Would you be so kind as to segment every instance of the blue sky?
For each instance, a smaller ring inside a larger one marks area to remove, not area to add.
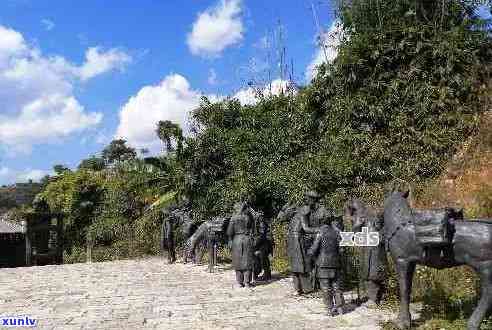
[[[274,51],[274,46],[266,46],[265,40],[273,41],[272,32],[281,23],[288,60],[294,59],[294,77],[297,83],[306,83],[306,70],[319,51],[315,41],[317,30],[311,11],[311,0],[280,1],[246,0],[189,0],[179,1],[121,0],[101,1],[97,0],[71,1],[4,0],[0,6],[0,123],[0,184],[8,184],[32,178],[36,180],[50,171],[54,164],[64,164],[70,167],[76,167],[80,160],[98,152],[115,136],[127,138],[134,147],[146,147],[157,153],[159,146],[152,131],[156,120],[170,119],[186,126],[186,115],[196,104],[200,95],[218,96],[249,95],[244,83],[253,78],[260,84],[266,80],[266,72],[255,72],[265,68],[267,49]],[[327,30],[333,22],[329,1],[313,1],[321,23]],[[273,71],[271,79],[280,78]]]

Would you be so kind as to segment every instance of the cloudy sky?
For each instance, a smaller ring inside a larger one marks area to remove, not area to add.
[[[244,103],[254,102],[247,82],[253,80],[260,85],[270,81],[274,93],[285,85],[280,79],[276,54],[281,45],[286,47],[286,62],[293,63],[293,80],[304,85],[312,74],[313,64],[321,62],[325,56],[317,46],[316,37],[319,32],[314,20],[311,5],[314,4],[321,27],[332,31],[336,30],[329,1],[289,0],[201,0],[163,1],[141,0],[73,1],[3,0],[0,6],[0,185],[31,179],[36,180],[50,172],[54,163],[76,168],[81,159],[97,153],[115,137],[124,137],[135,148],[145,147],[155,151],[160,147],[154,133],[156,121],[169,119],[186,127],[187,114],[198,104],[201,95],[212,97],[236,96]],[[278,42],[281,29],[283,42]],[[328,58],[333,56],[328,49]]]

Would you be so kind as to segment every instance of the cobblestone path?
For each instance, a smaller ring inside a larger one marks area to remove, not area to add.
[[[220,270],[214,273],[207,273],[206,267],[181,264],[169,265],[160,257],[140,260],[9,269],[0,269],[0,317],[15,316],[28,316],[37,320],[37,328],[46,329],[280,329],[284,330],[291,329],[379,329],[379,321],[391,318],[388,313],[360,307],[342,316],[330,317],[324,314],[323,303],[319,297],[294,297],[290,278],[281,279],[249,289],[236,287],[232,270]]]

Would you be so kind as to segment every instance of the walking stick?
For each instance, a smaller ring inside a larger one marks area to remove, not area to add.
[[[218,245],[217,241],[214,236],[213,253],[213,268],[215,272],[215,268],[217,265],[218,251]]]

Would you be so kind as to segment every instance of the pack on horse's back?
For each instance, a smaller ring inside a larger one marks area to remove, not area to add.
[[[454,222],[457,220],[463,220],[463,214],[462,210],[456,210],[452,208],[445,208],[441,209],[413,210],[416,240],[421,245],[430,247],[441,246],[451,245],[454,232]]]

